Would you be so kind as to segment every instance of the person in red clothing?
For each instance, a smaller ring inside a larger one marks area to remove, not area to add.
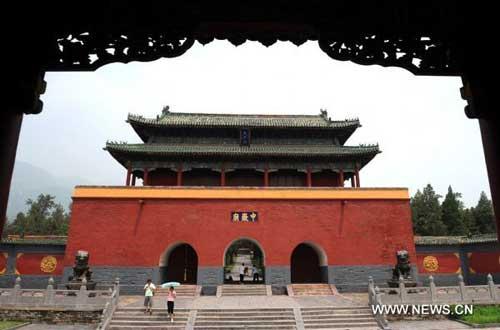
[[[167,296],[167,303],[168,315],[170,316],[171,322],[174,322],[174,318],[173,320],[174,314],[174,304],[176,296],[176,293],[173,286],[172,285],[169,289]]]

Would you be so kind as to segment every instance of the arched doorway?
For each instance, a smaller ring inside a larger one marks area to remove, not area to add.
[[[291,257],[291,283],[327,283],[328,281],[327,266],[326,255],[321,248],[311,243],[300,243],[293,251]]]
[[[191,245],[184,243],[180,243],[167,250],[163,259],[163,267],[160,267],[161,271],[161,279],[162,283],[169,281],[174,281],[186,284],[197,284],[197,278],[198,258],[196,252]]]
[[[243,283],[265,283],[265,257],[262,249],[256,241],[244,238],[232,242],[225,251],[224,260],[224,283],[231,284],[240,284],[240,268],[243,266],[246,271],[243,279]],[[257,272],[257,276],[253,275]],[[253,271],[255,267],[256,272]]]

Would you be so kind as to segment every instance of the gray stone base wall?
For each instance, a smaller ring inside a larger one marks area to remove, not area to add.
[[[0,320],[10,320],[15,321],[19,320],[28,321],[32,321],[38,323],[65,324],[96,324],[100,322],[102,311],[102,309],[87,311],[76,311],[46,308],[33,308],[25,307],[21,309],[1,307],[0,310]]]
[[[266,285],[270,285],[279,287],[280,286],[285,286],[291,283],[291,275],[289,266],[268,266],[265,270],[265,281]]]
[[[96,282],[98,286],[109,286],[114,282],[116,278],[120,278],[120,284],[121,294],[127,295],[128,294],[142,294],[144,285],[149,278],[155,283],[160,283],[160,272],[158,267],[122,267],[100,266],[91,266],[92,276],[92,280]],[[64,283],[68,282],[68,277],[72,275],[73,271],[71,267],[65,267],[63,275]]]
[[[335,285],[339,292],[362,292],[367,291],[368,280],[369,276],[372,276],[376,285],[381,286],[387,286],[387,281],[392,278],[392,266],[384,265],[356,266],[328,266],[328,279],[330,283]]]
[[[436,286],[457,286],[458,284],[458,274],[427,274],[423,275],[421,274],[419,278],[419,280],[418,284],[424,286],[429,286],[429,275],[432,275],[434,279],[434,282]],[[486,283],[481,283],[484,284]]]
[[[223,284],[224,275],[224,271],[223,267],[209,267],[199,266],[197,273],[197,281],[198,285],[207,286],[215,286]]]
[[[48,286],[48,281],[51,276],[43,275],[20,275],[21,281],[21,288],[32,289],[44,289]],[[18,275],[4,275],[0,277],[0,288],[12,288],[15,284],[15,280]],[[54,280],[56,286],[62,282],[62,276],[52,276]]]

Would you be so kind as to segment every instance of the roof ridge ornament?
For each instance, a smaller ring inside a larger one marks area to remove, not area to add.
[[[320,117],[321,117],[330,124],[332,123],[332,121],[331,117],[328,117],[328,113],[327,109],[320,108]]]

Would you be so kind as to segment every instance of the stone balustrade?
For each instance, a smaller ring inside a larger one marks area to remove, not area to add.
[[[0,288],[0,306],[5,307],[58,307],[76,310],[94,309],[98,308],[103,309],[107,303],[111,301],[114,291],[113,289],[105,290],[87,290],[84,279],[80,290],[63,290],[54,288],[54,282],[53,278],[49,278],[46,289],[23,289],[21,277],[17,277],[15,283],[14,288]]]
[[[466,286],[462,275],[458,275],[457,280],[457,286],[436,286],[433,277],[429,276],[429,287],[405,287],[403,279],[400,278],[399,288],[383,288],[373,287],[373,281],[369,282],[369,290],[370,304],[374,305],[375,299],[375,291],[378,290],[380,297],[380,303],[385,305],[404,304],[430,304],[441,303],[454,304],[477,303],[482,303],[487,304],[500,302],[500,284],[494,284],[491,274],[487,274],[487,285],[480,285]]]

